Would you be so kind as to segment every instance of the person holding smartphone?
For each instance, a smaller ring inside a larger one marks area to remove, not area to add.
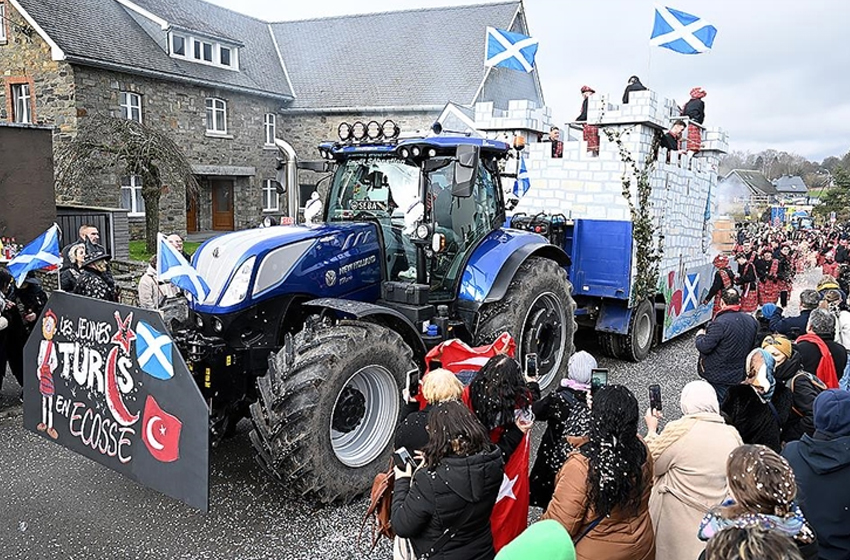
[[[408,461],[403,470],[396,464],[391,519],[393,529],[399,537],[409,539],[416,558],[439,558],[449,560],[492,560],[496,555],[489,521],[504,477],[501,452],[492,444],[484,427],[464,404],[458,401],[447,401],[434,405],[429,414],[427,424],[428,441],[423,450],[423,466],[415,471]]]
[[[405,401],[400,422],[395,433],[395,448],[404,447],[414,454],[424,448],[428,441],[428,436],[426,429],[428,415],[435,404],[443,402],[460,400],[463,390],[463,386],[454,373],[444,369],[436,369],[427,373],[420,385],[418,378],[418,370],[411,374],[412,381],[409,387],[405,387],[403,394]],[[426,402],[426,406],[420,410],[420,402],[411,393],[411,389],[419,389]]]
[[[650,392],[651,405],[644,418],[648,429],[645,440],[654,461],[654,483],[649,505],[656,537],[656,558],[697,558],[706,544],[698,539],[695,530],[707,509],[722,501],[727,493],[726,460],[732,450],[744,443],[736,429],[724,422],[714,389],[708,382],[700,380],[688,383],[683,389],[678,402],[683,418],[668,423],[662,432],[658,434],[658,424],[662,406],[659,387],[655,396]]]

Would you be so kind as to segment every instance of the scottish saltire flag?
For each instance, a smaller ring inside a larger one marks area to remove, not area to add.
[[[509,68],[517,71],[531,72],[534,68],[535,58],[538,47],[538,40],[521,34],[495,28],[487,27],[486,38],[485,66]]]
[[[59,226],[55,224],[46,231],[23,248],[7,265],[7,269],[15,279],[17,286],[22,285],[29,271],[42,269],[47,267],[61,264],[62,260],[59,245]]]
[[[699,285],[699,273],[688,274],[684,280],[683,299],[683,312],[691,311],[698,308],[699,304],[697,296]]]
[[[165,236],[158,234],[157,273],[160,281],[168,281],[191,294],[196,301],[204,301],[211,289],[200,275],[172,245],[168,243]]]
[[[165,380],[171,379],[174,375],[174,370],[172,358],[172,352],[173,342],[169,335],[158,331],[149,324],[143,321],[139,321],[136,327],[136,355],[139,368],[156,379]]]
[[[530,182],[524,158],[520,152],[519,166],[513,189],[514,196],[523,197],[530,188]]]
[[[666,48],[682,54],[701,54],[711,50],[718,30],[703,18],[667,7],[656,6],[654,27],[651,38],[651,45]]]

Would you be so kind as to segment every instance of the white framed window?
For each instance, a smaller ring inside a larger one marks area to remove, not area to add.
[[[221,65],[230,67],[232,63],[232,55],[231,57],[232,52],[231,48],[219,45],[219,61]]]
[[[5,3],[0,2],[0,43],[4,43],[7,41],[6,30],[6,16]]]
[[[31,93],[29,83],[11,84],[12,102],[12,121],[18,123],[32,123]]]
[[[227,134],[226,111],[226,101],[215,98],[206,98],[206,129],[208,133]]]
[[[120,103],[122,118],[130,120],[134,120],[140,123],[142,122],[142,95],[135,93],[122,91],[120,94],[121,96],[121,103]]]
[[[173,55],[182,57],[186,57],[187,44],[187,40],[185,36],[174,34],[172,34],[172,41],[171,39],[172,50],[171,51]]]
[[[135,174],[130,176],[122,177],[121,184],[121,207],[128,210],[128,216],[143,216],[145,213],[144,201],[142,197],[142,182],[140,177]]]
[[[263,211],[268,212],[279,211],[279,196],[273,180],[271,179],[266,179],[263,183],[262,193],[263,191]]]
[[[213,54],[214,46],[212,43],[193,38],[193,56],[196,60],[200,60],[211,63],[213,62]]]
[[[276,135],[276,115],[272,113],[268,113],[264,115],[264,128],[265,146],[275,146],[274,142]]]

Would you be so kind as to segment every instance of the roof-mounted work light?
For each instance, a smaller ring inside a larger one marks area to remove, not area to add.
[[[381,126],[383,137],[386,139],[393,139],[397,137],[400,133],[400,128],[391,120],[385,120]]]
[[[366,136],[366,127],[364,123],[359,120],[352,125],[351,130],[351,135],[355,141],[362,141]]]
[[[366,134],[370,140],[379,140],[383,136],[382,127],[377,121],[373,120],[367,123],[366,128]]]
[[[348,141],[351,137],[351,125],[345,122],[344,122],[339,125],[338,130],[338,134],[341,141]]]

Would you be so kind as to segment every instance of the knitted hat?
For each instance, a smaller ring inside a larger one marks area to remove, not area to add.
[[[822,434],[833,437],[841,437],[850,435],[850,392],[839,389],[824,390],[814,401],[813,409],[815,429]]]
[[[820,299],[820,295],[816,290],[807,289],[802,292],[800,296],[800,302],[802,307],[810,309],[813,309],[818,306]]]
[[[494,560],[575,560],[576,556],[574,544],[569,534],[560,522],[551,519],[536,522],[530,526],[512,541],[501,549]]]
[[[775,354],[774,350],[777,350],[787,358],[791,357],[793,350],[790,340],[782,336],[766,336],[762,343],[762,348],[767,350],[773,354]]]
[[[597,368],[598,364],[596,360],[592,355],[585,351],[580,351],[573,354],[570,358],[568,364],[568,378],[583,384],[589,384],[591,380],[591,373],[592,369]]]
[[[770,303],[766,303],[761,307],[762,316],[766,318],[771,318],[776,312],[778,308],[776,304]]]
[[[835,317],[827,311],[823,309],[813,309],[809,317],[807,328],[810,328],[813,333],[824,336],[834,336],[835,332]]]
[[[839,290],[840,287],[836,280],[831,276],[822,276],[817,286],[817,292],[822,292],[825,290],[831,290],[829,289]]]
[[[729,264],[729,260],[727,256],[722,254],[718,254],[713,260],[713,263],[716,268],[727,268]]]

